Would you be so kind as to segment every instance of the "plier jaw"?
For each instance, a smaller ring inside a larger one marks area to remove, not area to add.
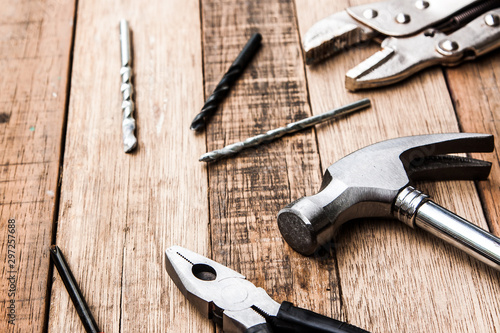
[[[250,282],[242,275],[222,265],[203,256],[178,246],[174,246],[167,249],[165,258],[167,272],[182,293],[201,313],[223,327],[224,332],[245,332],[252,327],[267,326],[266,316],[274,316],[278,313],[280,305],[269,297],[267,293]]]
[[[382,42],[382,50],[349,71],[346,76],[346,89],[354,90],[384,86],[400,81],[425,68],[435,65],[454,66],[466,60],[471,60],[500,46],[500,5],[500,1],[494,0],[483,1],[463,0],[418,1],[397,0],[353,7],[330,16],[316,23],[306,34],[303,41],[306,63],[311,64],[337,53],[346,48],[367,40],[385,38]]]

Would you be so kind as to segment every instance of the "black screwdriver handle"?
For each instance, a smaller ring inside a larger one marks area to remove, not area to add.
[[[271,323],[274,333],[337,333],[370,333],[370,332],[349,324],[316,313],[311,311],[293,306],[293,304],[289,302],[283,302],[276,317],[275,316]]]

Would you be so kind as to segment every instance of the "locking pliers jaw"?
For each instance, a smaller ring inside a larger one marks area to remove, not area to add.
[[[304,37],[303,47],[307,64],[313,64],[344,50],[348,47],[374,38],[378,33],[372,29],[360,23],[354,19],[345,11],[341,11],[326,18],[318,22],[308,31]]]

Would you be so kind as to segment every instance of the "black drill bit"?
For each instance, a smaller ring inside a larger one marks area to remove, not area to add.
[[[54,263],[75,307],[87,333],[97,333],[102,332],[98,329],[97,325],[83,296],[67,263],[63,255],[58,246],[52,245],[50,249],[51,258]]]
[[[230,88],[241,74],[246,66],[248,64],[259,48],[262,38],[261,33],[254,33],[223,77],[213,92],[208,98],[199,114],[193,120],[190,129],[197,131],[204,127],[209,117],[212,116],[217,109],[219,105],[229,92]]]

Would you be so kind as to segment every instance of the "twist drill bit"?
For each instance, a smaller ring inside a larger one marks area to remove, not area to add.
[[[222,101],[227,95],[231,87],[255,54],[259,48],[262,38],[261,33],[254,33],[223,77],[213,92],[208,98],[199,114],[193,119],[190,129],[196,131],[200,130],[205,126],[206,122],[215,112]]]
[[[124,149],[125,153],[130,153],[137,147],[137,140],[134,134],[136,126],[135,119],[133,118],[133,114],[135,107],[132,96],[133,96],[132,75],[132,57],[129,26],[127,20],[120,20],[119,28],[120,32],[121,58],[121,64],[120,73],[122,82],[121,85],[121,91],[123,96],[122,107],[123,115],[122,128]]]
[[[67,290],[81,320],[87,333],[96,333],[101,332],[98,328],[96,323],[84,298],[68,265],[63,255],[58,246],[52,245],[50,248],[50,255],[53,262],[56,267],[63,282]]]
[[[274,129],[262,134],[249,138],[242,142],[235,143],[218,150],[212,151],[202,155],[199,160],[203,162],[212,162],[229,156],[237,153],[247,148],[260,145],[260,144],[274,140],[286,134],[290,134],[315,125],[319,123],[345,115],[364,108],[370,106],[372,102],[367,98],[363,99],[333,110],[292,123],[288,124],[287,126]]]

